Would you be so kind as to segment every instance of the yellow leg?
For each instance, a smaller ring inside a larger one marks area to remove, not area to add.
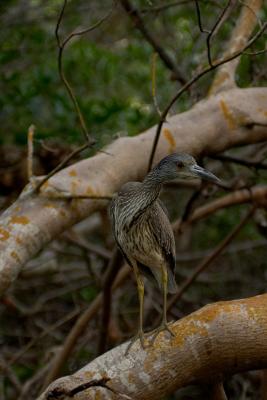
[[[163,309],[162,320],[161,324],[157,329],[156,327],[155,331],[152,341],[153,344],[155,340],[159,333],[166,330],[167,331],[173,336],[175,335],[173,333],[168,326],[167,319],[167,290],[168,274],[167,269],[164,267],[162,267],[162,279],[163,299]]]
[[[142,348],[145,348],[145,336],[143,330],[143,324],[144,304],[144,283],[141,275],[136,265],[133,266],[135,267],[133,267],[137,283],[138,294],[139,300],[139,327],[137,335],[132,338],[126,350],[126,356],[134,343],[136,341],[139,339],[141,344]]]

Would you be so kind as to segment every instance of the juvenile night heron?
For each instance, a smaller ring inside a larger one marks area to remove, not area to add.
[[[137,282],[140,310],[139,328],[138,333],[132,340],[129,346],[139,338],[143,349],[145,346],[143,324],[144,286],[142,275],[155,279],[163,293],[163,311],[162,322],[156,331],[156,334],[165,329],[172,333],[168,327],[166,314],[167,308],[167,293],[175,293],[176,289],[175,276],[175,243],[171,225],[164,209],[158,199],[160,192],[163,183],[178,178],[200,178],[215,182],[220,181],[217,177],[197,164],[194,158],[187,154],[181,153],[179,154],[172,154],[162,159],[159,163],[145,178],[143,182],[130,182],[123,185],[118,193],[111,201],[110,212],[113,231],[117,244],[129,265],[133,268]]]

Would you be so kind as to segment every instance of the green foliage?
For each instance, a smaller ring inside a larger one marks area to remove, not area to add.
[[[17,365],[14,365],[13,369],[16,375],[21,381],[25,381],[31,377],[34,371],[34,367],[31,367],[27,365],[21,365],[15,364]]]
[[[80,290],[79,293],[82,299],[87,301],[88,303],[92,302],[92,301],[96,296],[98,292],[97,288],[90,286],[91,287],[87,287]]]
[[[14,0],[2,5],[2,50],[0,54],[0,64],[2,80],[0,101],[1,115],[1,142],[10,142],[25,143],[27,129],[32,122],[36,125],[39,138],[58,137],[66,141],[76,142],[82,140],[79,124],[73,105],[59,77],[57,63],[57,46],[54,32],[56,23],[62,4],[59,0],[47,1],[31,0],[27,7],[20,7],[19,0]],[[116,10],[113,14],[99,29],[81,37],[75,38],[65,49],[63,60],[64,71],[76,95],[90,132],[96,137],[99,147],[109,142],[118,135],[133,135],[158,122],[158,117],[153,104],[151,81],[151,59],[153,51],[149,45],[121,11]],[[177,64],[186,78],[190,78],[200,66],[207,63],[206,34],[199,34],[194,3],[182,6],[169,8],[157,17],[158,13],[148,12],[143,14],[146,26]],[[75,29],[94,24],[110,7],[110,2],[105,1],[99,9],[96,3],[86,7],[82,1],[69,1],[60,28],[60,38],[64,38]],[[159,58],[156,65],[157,99],[161,110],[165,107],[178,85],[170,80],[170,73]],[[244,55],[238,71],[239,84],[244,87],[250,84],[259,67],[254,67],[255,59]],[[221,6],[212,6],[208,0],[200,2],[203,28],[211,29],[215,16],[221,12]],[[222,27],[212,43],[212,54],[214,58],[219,54],[233,27],[234,19],[230,19]],[[211,77],[199,81],[197,91],[193,88],[193,94],[198,97],[203,95],[207,90]],[[181,111],[188,108],[192,101],[187,93],[174,107]],[[136,4],[143,10],[157,5],[153,2],[140,1]],[[255,50],[264,47],[264,38],[255,46]],[[266,59],[264,54],[256,57],[261,65]],[[266,16],[266,10],[260,15],[263,20]]]

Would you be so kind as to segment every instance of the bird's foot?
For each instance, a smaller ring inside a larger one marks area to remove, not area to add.
[[[153,331],[152,332],[153,335],[151,343],[152,343],[153,346],[156,339],[160,332],[167,331],[172,337],[175,336],[171,329],[169,327],[167,322],[166,321],[162,321],[161,325]]]
[[[140,340],[141,347],[144,349],[145,349],[150,346],[148,345],[150,344],[146,344],[146,336],[150,335],[149,334],[145,334],[142,330],[139,330],[137,334],[131,339],[128,346],[127,347],[125,354],[125,356],[127,356],[132,346],[136,341]]]

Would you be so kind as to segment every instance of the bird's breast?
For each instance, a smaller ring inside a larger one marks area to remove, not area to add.
[[[163,257],[162,252],[155,237],[149,228],[149,224],[145,223],[140,218],[135,224],[129,227],[126,223],[122,229],[118,230],[117,234],[117,238],[120,245],[125,253],[129,258],[133,258],[143,264],[148,265],[152,265],[155,267],[161,265],[164,261]]]

